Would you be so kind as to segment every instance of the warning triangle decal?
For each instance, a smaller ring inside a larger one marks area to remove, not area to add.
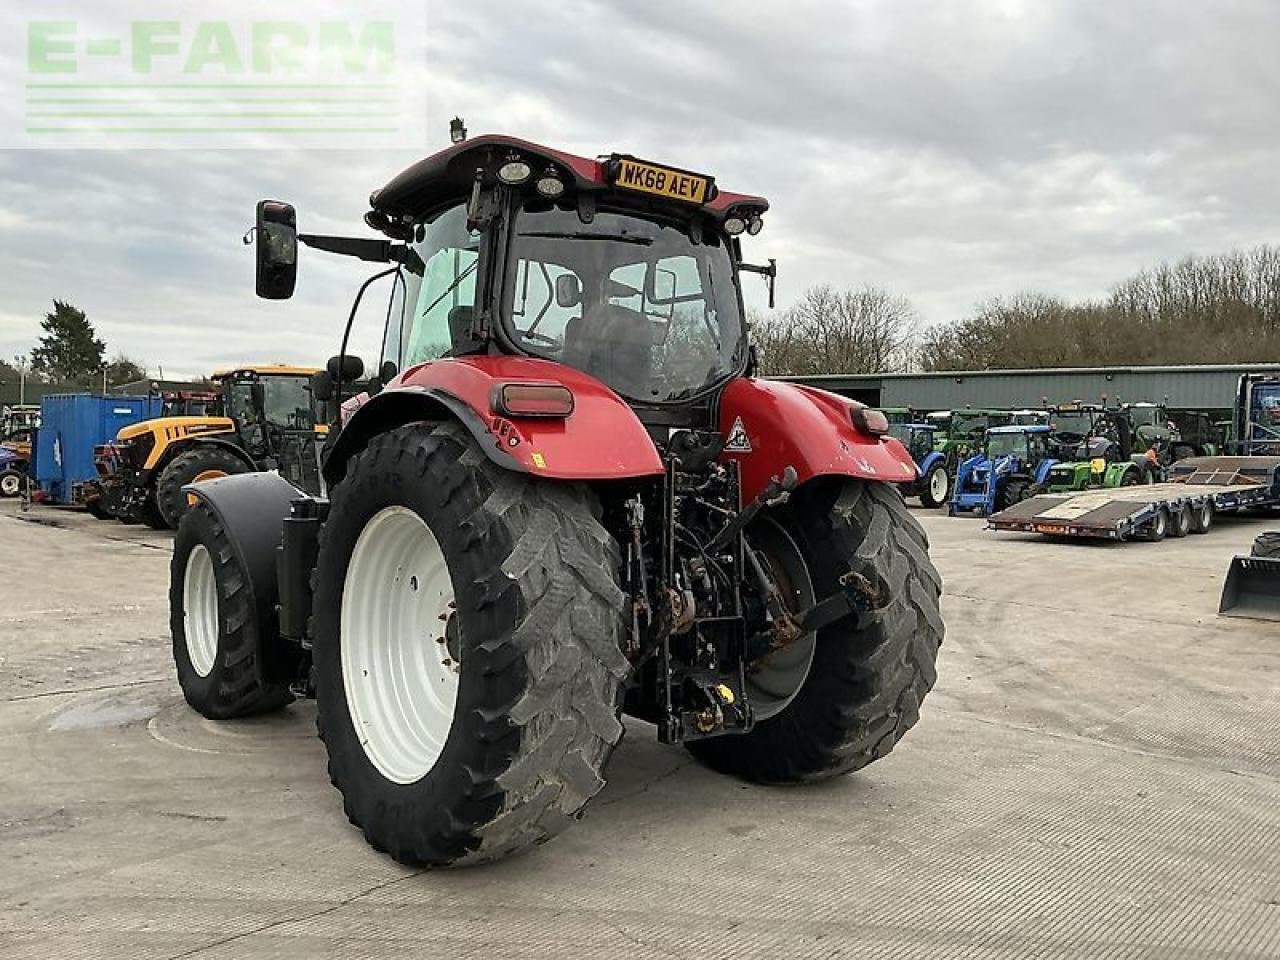
[[[741,417],[739,416],[735,420],[724,447],[725,452],[749,453],[753,450]]]

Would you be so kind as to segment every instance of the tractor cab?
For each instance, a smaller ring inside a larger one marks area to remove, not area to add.
[[[1134,451],[1141,454],[1153,449],[1161,461],[1166,463],[1173,460],[1182,440],[1180,430],[1172,418],[1166,405],[1162,403],[1137,402],[1121,404],[1120,409],[1127,419],[1132,432]]]
[[[890,421],[889,434],[900,441],[919,467],[928,455],[933,452],[938,428],[934,424],[903,422],[897,423]]]
[[[955,490],[949,509],[950,514],[971,513],[986,516],[1015,504],[1040,488],[1056,464],[1051,444],[1051,428],[1046,424],[1008,425],[987,428],[979,451],[963,461],[958,468]]]
[[[40,425],[40,407],[27,405],[25,406],[6,406],[0,413],[0,443],[11,447],[24,449],[29,454],[34,432]]]
[[[1076,402],[1049,407],[1050,444],[1059,462],[1050,471],[1046,484],[1049,492],[1073,492],[1095,487],[1129,486],[1144,482],[1154,482],[1160,469],[1158,462],[1142,454],[1134,454],[1134,429],[1127,411],[1122,408]]]
[[[1258,374],[1243,374],[1240,380],[1233,421],[1229,425],[1233,443],[1239,454],[1249,456],[1269,456],[1280,455],[1280,377]]]

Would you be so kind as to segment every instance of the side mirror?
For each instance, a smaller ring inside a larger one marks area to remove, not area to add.
[[[575,274],[565,273],[557,277],[555,281],[555,295],[557,305],[562,308],[574,308],[582,303],[582,288],[580,280]]]
[[[257,205],[255,237],[256,241],[256,292],[260,298],[277,300],[290,298],[295,290],[297,263],[297,242],[296,215],[294,207],[286,203],[262,199]]]
[[[327,371],[322,371],[312,376],[310,385],[313,398],[320,403],[328,403],[333,399],[335,386],[334,380]]]
[[[345,384],[350,384],[360,379],[364,374],[364,365],[361,357],[350,355],[338,355],[330,358],[327,364],[327,372],[334,381],[340,381]]]
[[[395,362],[390,360],[385,360],[381,365],[379,369],[378,378],[384,385],[388,383],[398,375],[398,368]]]

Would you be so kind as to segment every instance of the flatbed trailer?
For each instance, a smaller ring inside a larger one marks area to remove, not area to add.
[[[1187,459],[1174,465],[1170,482],[1056,494],[1041,494],[1016,504],[987,519],[992,529],[1035,533],[1056,536],[1117,540],[1138,539],[1162,539],[1166,531],[1200,533],[1208,531],[1216,514],[1280,505],[1280,457],[1208,457]],[[1176,525],[1182,516],[1188,521],[1182,526]]]

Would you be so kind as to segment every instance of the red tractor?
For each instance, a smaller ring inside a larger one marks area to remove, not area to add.
[[[501,135],[465,140],[412,166],[373,194],[366,220],[385,240],[298,235],[293,207],[270,200],[258,204],[258,294],[280,299],[293,293],[298,244],[385,263],[391,288],[383,363],[365,395],[348,404],[324,451],[328,499],[308,496],[273,474],[242,474],[185,488],[198,499],[178,531],[171,581],[173,651],[185,699],[206,718],[225,719],[279,708],[297,697],[315,697],[332,780],[369,843],[405,863],[439,865],[491,861],[551,838],[573,821],[604,784],[603,770],[630,713],[713,769],[759,783],[804,782],[854,771],[886,755],[919,717],[944,631],[927,539],[892,484],[915,480],[915,466],[879,412],[818,389],[756,378],[739,283],[743,272],[775,273],[741,262],[740,237],[759,233],[767,201],[718,189],[712,178],[619,155],[586,159]],[[364,372],[345,352],[314,383],[322,399]]]

